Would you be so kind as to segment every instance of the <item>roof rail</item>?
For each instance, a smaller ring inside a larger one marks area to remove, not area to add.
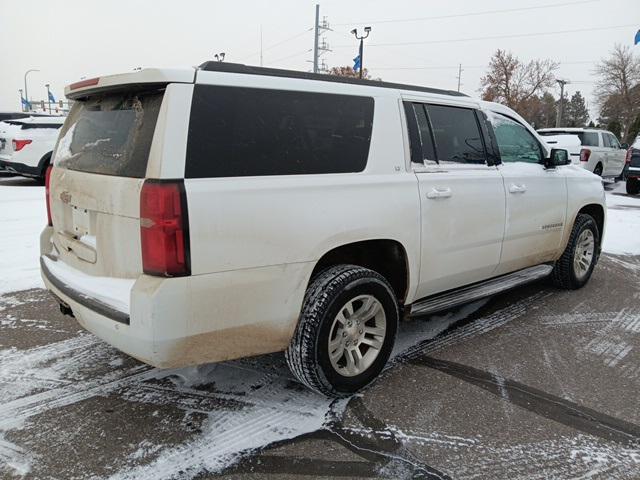
[[[355,78],[290,70],[251,66],[242,64],[214,61],[208,61],[201,64],[198,68],[205,71],[233,73],[290,78],[352,84],[357,85],[417,91],[444,95],[468,97],[467,95],[456,91],[446,90],[420,86],[386,82],[373,80],[366,80]]]

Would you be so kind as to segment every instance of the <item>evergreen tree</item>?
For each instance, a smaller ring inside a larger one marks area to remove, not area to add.
[[[584,97],[581,95],[580,91],[576,91],[572,96],[570,100],[566,103],[566,107],[564,117],[564,125],[571,127],[583,127],[589,119],[589,114]]]

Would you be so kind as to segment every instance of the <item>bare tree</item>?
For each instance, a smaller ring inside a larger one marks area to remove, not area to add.
[[[616,113],[616,118],[609,121],[617,120],[621,125],[624,138],[628,138],[634,118],[640,113],[640,70],[640,59],[634,56],[629,47],[616,44],[608,57],[600,61],[596,66],[594,72],[598,77],[595,87],[595,94],[600,107],[600,117],[611,117],[612,112]]]
[[[521,111],[533,102],[534,97],[541,97],[554,83],[554,72],[558,67],[558,63],[548,59],[536,59],[525,64],[510,52],[498,49],[491,59],[488,72],[481,79],[482,99],[502,103],[519,112],[526,118],[526,112]]]

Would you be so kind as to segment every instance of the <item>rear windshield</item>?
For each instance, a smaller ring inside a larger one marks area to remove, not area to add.
[[[371,97],[235,87],[196,85],[193,97],[187,149],[186,178],[342,173],[363,171],[366,166],[373,124],[374,101]]]
[[[107,175],[142,178],[145,176],[149,152],[158,115],[164,92],[154,91],[153,92],[119,93],[110,93],[90,97],[85,100],[75,102],[61,131],[58,142],[54,161],[55,165],[71,170]]]
[[[565,131],[556,130],[552,131],[543,131],[537,132],[542,136],[572,135],[578,137],[582,146],[598,146],[598,136],[597,132],[587,132]]]

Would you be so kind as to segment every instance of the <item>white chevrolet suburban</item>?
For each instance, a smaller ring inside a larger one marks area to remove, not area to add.
[[[599,177],[569,163],[566,150],[551,150],[525,121],[510,109],[450,91],[208,61],[197,69],[141,71],[92,79],[69,85],[65,94],[75,102],[59,137],[46,184],[49,221],[41,236],[41,266],[44,283],[57,298],[63,312],[74,315],[83,327],[130,355],[157,367],[175,367],[283,351],[294,375],[307,386],[326,395],[347,396],[373,380],[389,358],[400,319],[432,313],[547,276],[561,288],[576,289],[586,284],[598,259],[605,223],[605,197]]]
[[[625,158],[628,145],[620,143],[614,134],[608,131],[588,128],[546,128],[537,131],[552,148],[568,149],[572,162],[604,178],[621,178],[625,165]]]

